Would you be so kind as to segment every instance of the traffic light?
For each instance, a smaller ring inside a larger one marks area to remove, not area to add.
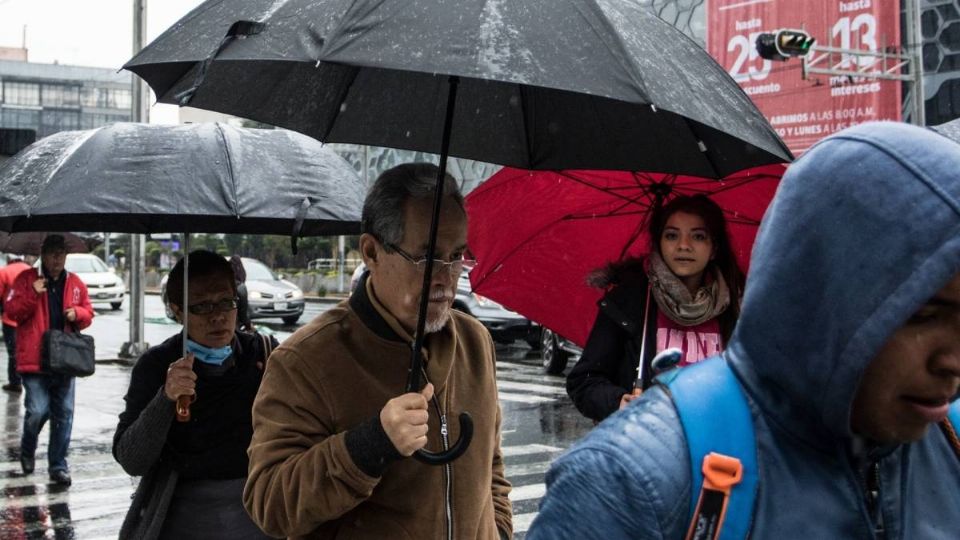
[[[763,33],[758,35],[756,41],[756,47],[760,56],[765,59],[785,61],[790,57],[799,56],[805,56],[817,40],[802,30],[782,29],[774,33]]]

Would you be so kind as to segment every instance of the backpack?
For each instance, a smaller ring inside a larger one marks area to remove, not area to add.
[[[740,540],[748,538],[758,486],[757,452],[751,411],[739,382],[723,357],[715,357],[684,368],[672,370],[659,376],[657,380],[668,388],[682,424],[689,450],[691,478],[690,525],[686,540]],[[960,460],[960,444],[956,429],[960,424],[960,400],[952,402],[947,419],[939,425]]]

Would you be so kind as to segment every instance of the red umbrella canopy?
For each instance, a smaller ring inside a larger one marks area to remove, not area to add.
[[[530,171],[505,167],[465,198],[469,222],[468,245],[478,264],[469,274],[473,290],[584,346],[597,312],[597,302],[604,291],[587,285],[586,278],[593,271],[623,258],[642,256],[649,252],[648,223],[659,192],[664,204],[677,195],[706,194],[724,210],[733,249],[743,272],[748,270],[750,253],[761,219],[774,194],[786,166],[777,164],[745,170],[720,180],[688,176],[612,171]]]

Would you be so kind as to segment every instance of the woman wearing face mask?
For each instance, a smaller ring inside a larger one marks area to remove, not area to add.
[[[580,413],[596,421],[601,421],[637,397],[640,390],[634,388],[642,349],[648,362],[655,354],[668,348],[679,348],[682,352],[680,366],[691,364],[720,352],[732,333],[738,316],[744,278],[731,249],[725,221],[720,207],[704,195],[675,197],[652,217],[650,225],[651,251],[644,259],[627,259],[595,272],[588,280],[589,284],[605,289],[606,293],[599,303],[600,309],[581,358],[567,377],[567,391]]]
[[[236,331],[238,301],[234,271],[223,257],[208,251],[193,251],[189,256],[188,302],[183,302],[184,261],[180,260],[171,272],[167,290],[169,306],[180,322],[187,310],[187,355],[182,357],[182,332],[143,353],[135,365],[113,443],[113,456],[129,474],[142,477],[119,538],[169,538],[252,539],[267,538],[252,522],[242,506],[242,491],[249,466],[246,451],[252,435],[251,408],[261,381],[267,357],[277,343],[273,338]],[[186,422],[176,421],[175,404],[180,396],[191,396],[190,419]]]

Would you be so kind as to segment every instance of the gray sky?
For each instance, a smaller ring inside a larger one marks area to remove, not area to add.
[[[119,69],[132,55],[132,16],[133,0],[0,0],[0,47],[18,47],[22,46],[24,27],[26,27],[26,43],[30,62],[52,63],[113,68]],[[143,0],[147,7],[147,44],[180,18],[202,2],[202,0]],[[154,106],[150,120],[155,123],[167,123],[176,122],[175,106]]]

